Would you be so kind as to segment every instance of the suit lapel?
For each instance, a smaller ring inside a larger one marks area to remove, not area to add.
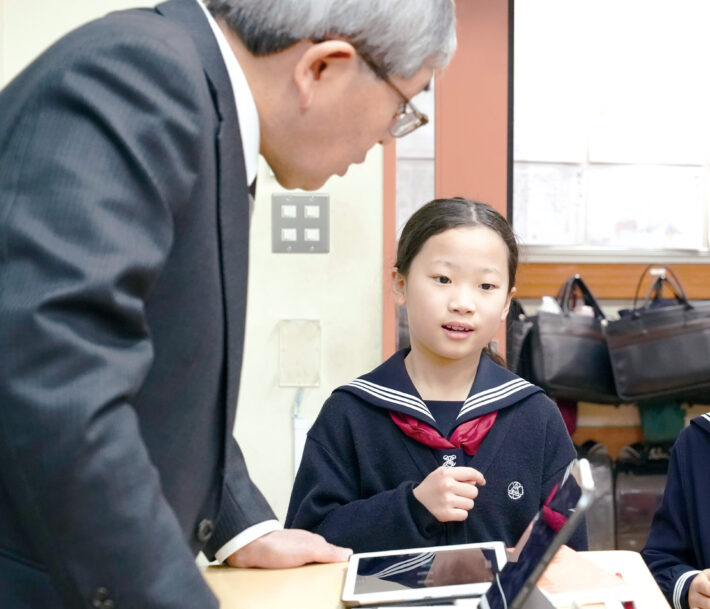
[[[248,268],[249,196],[246,180],[243,152],[232,86],[217,43],[205,17],[195,0],[171,0],[155,7],[158,12],[184,26],[193,40],[202,60],[220,121],[216,142],[217,155],[219,243],[225,328],[226,434],[231,437],[233,427],[243,353]]]

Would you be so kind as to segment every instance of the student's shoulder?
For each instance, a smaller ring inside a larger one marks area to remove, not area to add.
[[[335,388],[323,407],[324,416],[350,417],[373,416],[388,416],[389,410],[397,410],[397,405],[416,403],[421,403],[406,373],[403,362],[405,354],[401,351],[396,353],[373,370]]]
[[[705,434],[710,441],[710,412],[695,417],[691,419],[689,427],[692,431],[691,433],[698,433]]]
[[[345,422],[356,423],[364,419],[369,419],[382,415],[381,409],[373,406],[357,395],[342,387],[337,387],[325,401],[318,416],[318,421],[322,424],[332,424],[339,425]]]
[[[381,426],[385,412],[368,404],[363,400],[350,393],[336,389],[326,400],[323,405],[308,433],[309,438],[324,446],[340,446],[339,450],[345,449],[346,446],[351,446],[360,439],[367,438],[372,430]]]
[[[523,397],[513,404],[504,409],[501,413],[508,424],[518,431],[521,437],[525,437],[532,442],[540,441],[542,437],[549,438],[569,436],[566,426],[559,407],[556,402],[540,389]]]
[[[347,411],[349,407],[354,406],[362,402],[357,396],[345,390],[343,385],[334,389],[327,399],[325,401],[321,412],[334,412]]]
[[[534,413],[539,417],[553,417],[559,415],[559,408],[555,402],[541,389],[534,386],[539,390],[526,395],[512,406],[520,411],[524,411],[526,415]]]
[[[541,411],[553,412],[557,408],[555,403],[545,394],[543,389],[484,354],[479,365],[474,390],[478,391],[478,395],[469,397],[469,400],[493,402],[501,409],[525,409],[535,408]]]
[[[696,459],[705,454],[710,459],[710,412],[693,418],[687,426],[680,431],[673,448],[673,452],[679,455],[686,452],[690,454]]]

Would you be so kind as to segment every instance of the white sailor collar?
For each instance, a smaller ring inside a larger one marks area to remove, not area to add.
[[[408,415],[430,424],[436,421],[414,386],[406,370],[404,360],[409,351],[408,347],[399,351],[374,370],[335,390],[351,393],[369,404]],[[457,424],[512,405],[535,393],[542,392],[540,388],[519,377],[491,360],[487,355],[482,354],[476,376],[469,395],[463,403],[457,419]]]

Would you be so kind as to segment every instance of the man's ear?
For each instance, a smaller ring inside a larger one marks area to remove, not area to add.
[[[298,90],[301,109],[307,109],[312,103],[317,86],[327,77],[335,77],[340,74],[344,74],[348,69],[359,68],[357,64],[357,53],[354,47],[349,42],[341,40],[328,40],[321,42],[315,43],[308,47],[298,60],[294,69],[294,80]]]
[[[510,307],[512,299],[517,292],[517,288],[513,287],[510,291],[507,297],[505,305],[501,315],[501,321],[505,321],[509,312]]]
[[[395,304],[399,306],[404,306],[406,303],[406,279],[403,275],[399,273],[397,269],[393,268],[391,273],[392,281],[392,290],[394,297]]]

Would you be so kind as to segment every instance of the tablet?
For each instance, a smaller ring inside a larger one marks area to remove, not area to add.
[[[507,561],[505,547],[502,542],[479,543],[362,553],[355,554],[350,557],[342,598],[344,605],[348,607],[430,600],[435,601],[455,598],[478,597],[484,594]]]
[[[537,589],[537,582],[561,546],[566,543],[579,526],[584,526],[584,515],[593,501],[595,488],[590,466],[586,459],[575,459],[568,467],[559,485],[553,490],[544,507],[531,522],[517,543],[514,552],[508,555],[508,561],[479,604],[479,609],[517,609],[552,606]]]

